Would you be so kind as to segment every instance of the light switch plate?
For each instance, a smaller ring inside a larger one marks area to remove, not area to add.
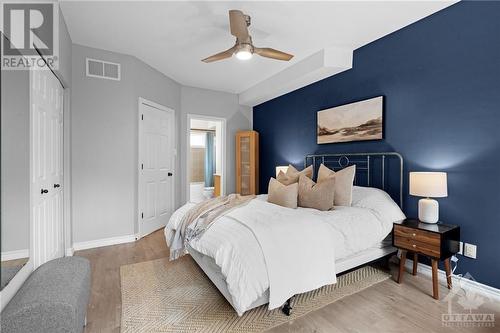
[[[476,259],[477,250],[477,246],[472,244],[466,243],[464,245],[464,256],[471,258]]]

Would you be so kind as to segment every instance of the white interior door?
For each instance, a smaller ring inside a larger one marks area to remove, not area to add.
[[[31,199],[33,234],[33,256],[35,268],[48,261],[64,255],[63,210],[63,189],[62,185],[63,175],[63,89],[58,80],[50,70],[34,69],[30,71],[31,135]]]
[[[141,100],[139,104],[139,188],[138,192],[139,200],[139,233],[141,237],[150,233],[166,225],[173,211],[173,201],[174,179],[173,175],[174,157],[174,111],[157,104]]]

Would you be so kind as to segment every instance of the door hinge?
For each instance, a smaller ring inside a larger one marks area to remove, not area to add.
[[[141,117],[141,120],[144,120],[144,115],[142,113]]]
[[[141,217],[143,220],[144,217],[144,213],[141,213]]]

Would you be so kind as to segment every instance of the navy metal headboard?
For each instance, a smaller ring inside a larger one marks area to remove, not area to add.
[[[313,178],[315,178],[320,165],[323,164],[332,170],[337,171],[349,166],[356,165],[356,171],[354,184],[358,186],[376,187],[386,191],[403,209],[403,159],[402,155],[396,152],[382,152],[378,153],[356,153],[334,154],[313,154],[305,156],[304,167],[308,167],[309,165],[313,165]]]

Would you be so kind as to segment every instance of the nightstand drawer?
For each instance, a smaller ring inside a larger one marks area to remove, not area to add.
[[[395,239],[399,237],[401,238],[405,238],[409,240],[414,240],[434,247],[435,246],[440,247],[440,235],[436,233],[429,232],[417,229],[405,227],[400,225],[394,225],[394,237]]]
[[[411,239],[406,237],[397,236],[397,234],[394,239],[394,245],[400,248],[415,252],[421,253],[432,257],[439,258],[441,254],[439,240],[437,244],[431,244],[427,242],[422,242],[415,239]]]

